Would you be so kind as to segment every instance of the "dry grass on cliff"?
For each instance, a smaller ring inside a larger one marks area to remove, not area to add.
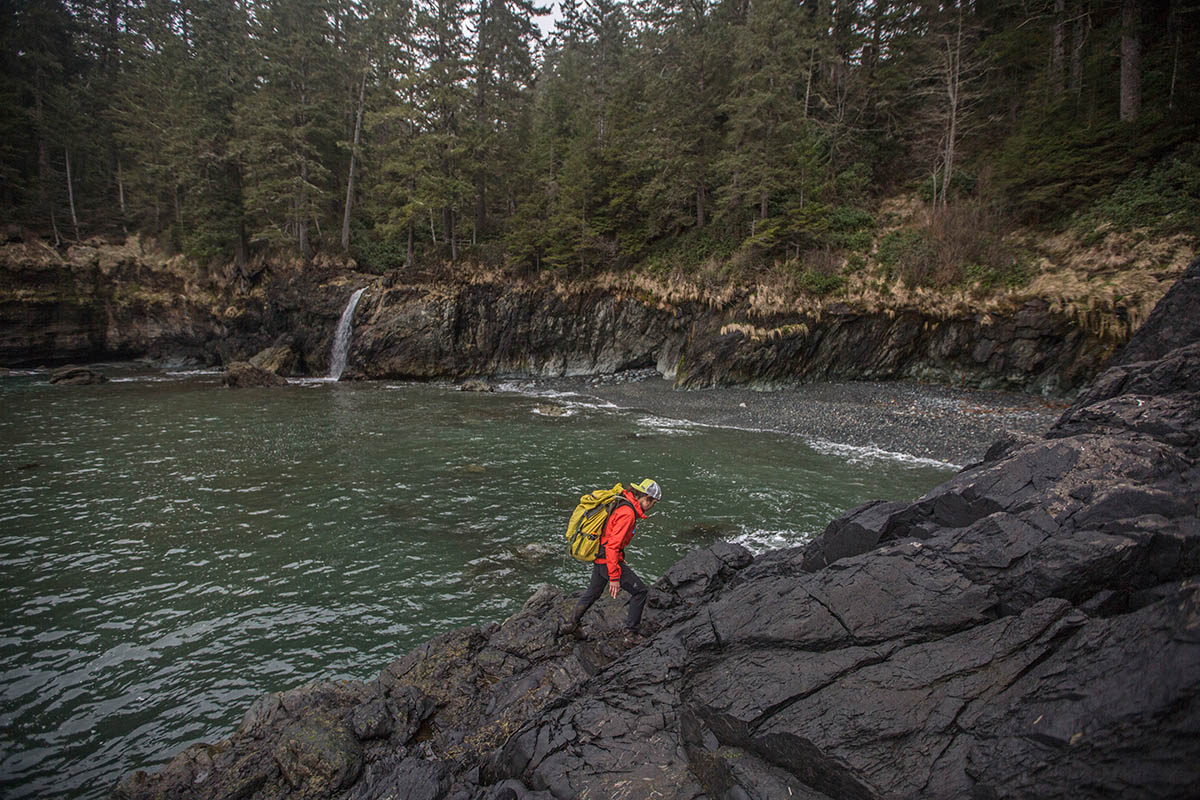
[[[501,285],[519,290],[544,291],[547,286],[566,296],[598,289],[618,293],[666,310],[697,306],[738,310],[744,314],[745,334],[757,338],[781,335],[836,313],[891,315],[913,312],[934,320],[982,314],[1010,315],[1032,300],[1041,300],[1094,335],[1114,341],[1127,339],[1196,254],[1196,240],[1181,235],[1155,238],[1143,232],[1083,237],[1070,233],[1050,235],[1017,228],[973,205],[939,216],[913,195],[883,201],[876,215],[878,224],[870,250],[852,254],[825,249],[774,263],[758,263],[743,252],[726,259],[711,258],[688,271],[676,269],[667,274],[646,269],[601,272],[582,277],[549,271],[535,272],[465,263],[402,271],[386,282],[449,295],[463,285]],[[326,285],[357,285],[374,277],[354,272],[354,264],[323,256],[306,265],[296,258],[260,257],[247,266],[251,280],[243,281],[231,264],[206,268],[160,250],[153,241],[134,236],[122,243],[87,241],[59,251],[38,240],[0,245],[0,260],[12,270],[96,270],[117,279],[117,300],[170,304],[182,294],[228,316],[236,316],[245,298],[265,301],[268,281],[253,279],[267,271],[277,277],[314,268],[329,276]],[[880,243],[891,234],[902,235],[916,231],[931,242],[939,263],[899,269],[880,254]],[[971,273],[962,262],[977,258],[1001,263],[1015,252],[1022,256],[1020,280],[996,283],[969,279]],[[11,282],[3,288],[9,298],[26,302],[42,300],[52,282],[37,286]],[[986,250],[970,239],[975,229],[986,230]],[[943,273],[955,279],[948,283],[929,278]]]
[[[1080,237],[1066,233],[1051,236],[1014,228],[1006,231],[995,228],[990,246],[1025,255],[1023,283],[993,286],[962,279],[948,286],[917,285],[883,268],[876,257],[880,238],[860,269],[849,269],[845,257],[835,270],[842,280],[837,291],[823,294],[806,291],[797,278],[797,269],[784,263],[738,275],[728,264],[706,263],[692,275],[674,272],[665,278],[642,272],[605,273],[590,280],[588,284],[627,293],[664,308],[696,303],[712,307],[744,307],[748,319],[744,333],[757,339],[782,334],[784,328],[760,324],[777,318],[792,319],[783,326],[792,331],[796,317],[818,322],[826,314],[847,312],[890,315],[911,311],[933,319],[958,318],[975,314],[1011,315],[1030,301],[1044,301],[1053,312],[1066,315],[1091,334],[1112,341],[1124,341],[1144,321],[1156,303],[1196,255],[1195,240],[1183,235],[1156,239],[1141,232],[1107,235],[1094,244],[1084,244]],[[931,224],[927,209],[912,197],[885,202],[879,217],[887,222],[879,234]],[[555,278],[555,285],[563,292],[578,290],[576,283]],[[950,241],[950,252],[967,253],[966,246]],[[943,229],[943,237],[955,238]]]

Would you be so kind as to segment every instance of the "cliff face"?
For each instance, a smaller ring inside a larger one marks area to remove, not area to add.
[[[0,365],[19,366],[140,357],[199,359],[204,355],[206,343],[224,337],[229,331],[216,306],[216,297],[199,285],[178,262],[147,260],[136,240],[121,247],[99,243],[75,246],[61,253],[39,243],[8,245],[0,249]]]
[[[214,364],[243,360],[272,347],[289,374],[326,374],[335,325],[354,288],[368,287],[357,310],[347,378],[454,378],[500,374],[570,375],[654,367],[683,387],[846,379],[915,379],[1061,395],[1073,392],[1101,369],[1119,342],[1081,326],[1070,316],[1037,299],[985,313],[964,307],[937,313],[899,302],[883,309],[839,304],[766,312],[756,309],[752,291],[735,292],[718,299],[696,294],[671,300],[633,282],[605,284],[512,281],[500,278],[432,282],[408,281],[396,272],[383,277],[356,274],[334,264],[259,264],[248,282],[225,271],[208,275],[194,265],[147,251],[135,239],[125,245],[74,246],[62,254],[38,243],[0,247],[0,366],[17,366],[143,357]]]
[[[1031,300],[1007,315],[977,313],[945,318],[914,311],[867,312],[840,305],[821,314],[753,315],[740,300],[715,308],[699,301],[666,303],[628,291],[540,285],[480,283],[442,287],[400,286],[370,288],[358,313],[351,363],[363,375],[374,378],[421,378],[516,373],[559,375],[598,373],[653,366],[684,388],[747,384],[778,384],[806,380],[869,379],[916,379],[1053,394],[1068,394],[1096,373],[1113,352],[1114,342],[1088,333],[1041,301]]]
[[[676,382],[685,386],[697,386],[796,380],[879,379],[915,379],[991,388],[1004,388],[1059,395],[1075,389],[1096,373],[1112,353],[1114,343],[1089,334],[1041,300],[1031,300],[1005,314],[965,313],[949,316],[935,316],[910,309],[867,312],[839,304],[817,316],[775,317],[744,326],[711,314],[699,317],[683,350]]]
[[[752,557],[740,547],[723,543],[688,555],[659,580],[651,592],[648,641],[627,651],[616,643],[624,610],[615,602],[589,623],[584,642],[558,634],[559,623],[574,601],[547,585],[504,623],[446,633],[390,665],[373,681],[317,684],[261,698],[227,741],[189,748],[157,774],[131,773],[115,788],[116,797],[559,798],[833,798],[1090,797],[1157,798],[1193,796],[1200,777],[1200,388],[1200,345],[1194,324],[1176,325],[1172,315],[1200,311],[1200,266],[1195,261],[1119,361],[1088,388],[1043,439],[998,441],[985,459],[913,503],[870,503],[835,520],[812,544]]]
[[[37,242],[0,245],[0,366],[29,366],[135,358],[220,364],[245,359],[274,344],[292,350],[295,374],[323,374],[334,329],[350,291],[350,281],[366,282],[367,278],[330,265],[257,264],[249,281],[235,277],[228,268],[210,273],[185,260],[145,248],[136,237],[119,246],[96,241],[73,246],[61,252]]]
[[[512,285],[498,282],[439,286],[391,286],[377,293],[369,288],[357,318],[351,362],[367,377],[453,377],[507,373],[550,375],[609,373],[625,369],[656,366],[667,370],[685,333],[683,315],[631,297],[599,289],[560,288],[544,285]]]

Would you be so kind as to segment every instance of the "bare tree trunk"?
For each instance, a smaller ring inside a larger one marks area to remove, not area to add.
[[[1177,82],[1181,42],[1181,27],[1179,15],[1179,0],[1172,0],[1170,7],[1168,22],[1168,34],[1171,40],[1172,52],[1172,63],[1170,84],[1168,98],[1168,109],[1174,109],[1174,100]]]
[[[33,86],[34,94],[35,118],[38,141],[38,191],[41,204],[48,213],[54,235],[56,248],[61,242],[61,236],[57,224],[53,198],[51,190],[50,159],[49,146],[45,132],[46,128],[43,95],[43,76],[40,66],[36,72]]]
[[[1085,0],[1076,0],[1074,7],[1074,19],[1072,29],[1072,43],[1069,85],[1071,91],[1077,95],[1081,92],[1083,71],[1082,66],[1082,56],[1090,26],[1090,15],[1086,8]]]
[[[1065,87],[1064,67],[1065,63],[1065,41],[1066,35],[1065,0],[1055,0],[1054,7],[1053,48],[1052,46],[1049,83],[1052,95],[1057,98],[1062,95]]]
[[[451,208],[445,208],[443,212],[444,238],[449,242],[451,249],[451,262],[457,262],[457,237],[455,229],[455,223],[454,210]]]
[[[1139,27],[1140,17],[1138,0],[1122,0],[1122,22],[1120,84],[1120,121],[1131,122],[1137,119],[1140,111],[1141,95],[1141,48]]]
[[[414,259],[414,226],[410,220],[408,225],[406,259],[405,266],[409,268],[413,265]]]
[[[803,118],[807,120],[810,102],[812,82],[814,69],[815,51],[815,46],[810,51],[810,61],[807,73],[804,107],[803,108]]]
[[[361,132],[365,103],[365,92],[367,81],[368,71],[364,69],[360,90],[359,100],[352,143],[346,197],[344,209],[341,243],[343,251],[349,251],[350,243],[350,225],[354,192],[356,159],[360,142]]]
[[[296,202],[296,220],[299,248],[303,259],[307,262],[311,256],[308,233],[307,210],[307,192],[306,187],[308,183],[308,165],[306,159],[301,159],[301,188],[298,194]]]
[[[119,206],[123,219],[127,213],[121,163],[118,158],[117,165],[117,181]]]
[[[486,198],[486,175],[481,172],[477,178],[476,185],[476,200],[475,217],[472,238],[472,245],[476,244],[476,237],[479,231],[483,230],[486,225],[486,209],[487,205]]]
[[[943,176],[941,190],[941,207],[946,208],[951,179],[953,175],[961,100],[961,85],[963,38],[961,9],[958,18],[958,22],[953,41],[948,38],[946,42],[946,53],[945,57],[947,101],[947,123],[943,161]],[[937,204],[937,194],[935,190],[935,207]]]
[[[485,110],[487,104],[488,84],[492,71],[490,7],[489,0],[480,0],[478,16],[477,65],[475,89],[475,121],[483,129],[490,127]],[[476,191],[474,220],[472,234],[472,245],[477,244],[477,235],[487,227],[487,203],[486,199],[487,179],[487,168],[481,167],[476,174],[475,181]]]
[[[873,78],[875,70],[881,52],[883,20],[888,11],[888,0],[875,0],[872,12],[872,26],[871,41],[867,63],[869,76]]]
[[[76,241],[80,239],[79,227],[76,212],[73,193],[69,148],[64,148],[66,173],[66,179],[68,196],[74,233]]]

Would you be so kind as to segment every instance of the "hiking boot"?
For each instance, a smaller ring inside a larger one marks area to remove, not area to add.
[[[580,627],[580,623],[575,621],[567,621],[560,626],[559,631],[559,636],[571,636],[578,639],[582,637]]]
[[[622,639],[622,643],[626,648],[630,648],[642,643],[645,641],[645,637],[636,631],[627,629],[624,633]]]

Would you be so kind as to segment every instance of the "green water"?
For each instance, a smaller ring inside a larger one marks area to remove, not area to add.
[[[566,557],[560,532],[578,494],[647,475],[661,482],[666,496],[642,526],[627,556],[644,577],[653,581],[686,552],[728,538],[756,550],[802,542],[842,510],[873,498],[907,499],[920,495],[952,473],[948,466],[857,455],[818,453],[797,437],[696,426],[519,385],[491,395],[427,385],[302,383],[274,390],[227,390],[212,375],[108,369],[119,380],[91,387],[53,387],[41,375],[0,378],[0,644],[0,793],[5,797],[101,797],[127,770],[157,766],[194,740],[215,741],[229,734],[255,697],[315,679],[368,678],[415,645],[448,628],[506,618],[544,581],[572,591],[583,587],[586,570]]]

